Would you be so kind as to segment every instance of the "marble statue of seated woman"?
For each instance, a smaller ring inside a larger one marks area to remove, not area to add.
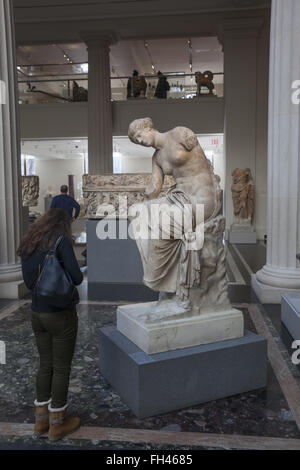
[[[144,283],[153,290],[160,292],[160,299],[151,313],[153,319],[170,315],[199,312],[209,308],[217,310],[229,306],[225,266],[225,254],[223,242],[224,218],[220,213],[222,205],[222,194],[219,184],[219,178],[215,176],[211,165],[193,132],[186,127],[177,127],[167,132],[162,133],[155,129],[151,118],[133,120],[129,127],[128,136],[133,143],[156,148],[152,160],[152,178],[145,192],[144,206],[149,214],[149,229],[158,228],[159,238],[136,238],[144,269]],[[150,218],[153,203],[163,207],[162,216],[167,218],[171,228],[169,236],[165,236],[165,226],[160,217]],[[160,196],[165,175],[172,175],[176,183],[164,196]],[[201,222],[204,239],[197,248],[189,242],[198,235]],[[179,224],[176,214],[189,215],[187,224]],[[198,221],[197,216],[198,208],[203,217]]]

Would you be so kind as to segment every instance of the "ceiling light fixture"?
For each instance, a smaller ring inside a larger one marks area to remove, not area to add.
[[[193,53],[192,48],[192,42],[190,38],[188,40],[189,59],[189,65],[190,71],[192,74],[193,70],[193,62],[192,51]]]
[[[147,40],[144,40],[144,46],[147,52],[147,54],[149,58],[151,65],[152,70],[153,72],[151,73],[155,74],[156,72],[156,70],[153,59],[152,58],[151,52],[150,51],[149,44]]]
[[[72,60],[65,50],[58,44],[56,44],[56,47],[63,53],[63,57],[66,59],[68,64],[72,64],[73,61]]]

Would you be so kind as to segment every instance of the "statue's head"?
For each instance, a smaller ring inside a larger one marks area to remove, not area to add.
[[[154,126],[151,118],[142,118],[133,121],[130,125],[128,131],[128,136],[130,140],[134,143],[142,145],[148,147],[154,146],[155,139],[154,132]]]

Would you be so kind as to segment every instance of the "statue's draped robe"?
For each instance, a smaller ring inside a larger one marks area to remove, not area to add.
[[[133,230],[141,255],[144,271],[144,282],[151,290],[172,293],[176,293],[182,300],[187,299],[189,289],[199,287],[201,278],[201,250],[203,245],[204,223],[196,209],[195,203],[193,204],[188,195],[175,187],[169,191],[165,197],[143,203],[139,219],[133,219]],[[153,216],[153,204],[160,204],[160,213],[163,217]],[[143,226],[143,231],[147,234],[148,238],[140,236],[141,232],[141,222]],[[160,234],[158,239],[151,239],[151,235]]]

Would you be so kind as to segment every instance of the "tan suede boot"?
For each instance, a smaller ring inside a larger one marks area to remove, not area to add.
[[[37,438],[41,436],[49,430],[49,417],[48,406],[51,400],[50,400],[46,402],[37,402],[36,399],[34,403],[35,407],[35,416],[34,435],[32,436],[37,437]]]
[[[72,418],[66,418],[66,407],[58,409],[54,409],[49,406],[49,418],[50,426],[48,434],[50,441],[56,441],[73,432],[80,426],[80,418],[76,417]]]

